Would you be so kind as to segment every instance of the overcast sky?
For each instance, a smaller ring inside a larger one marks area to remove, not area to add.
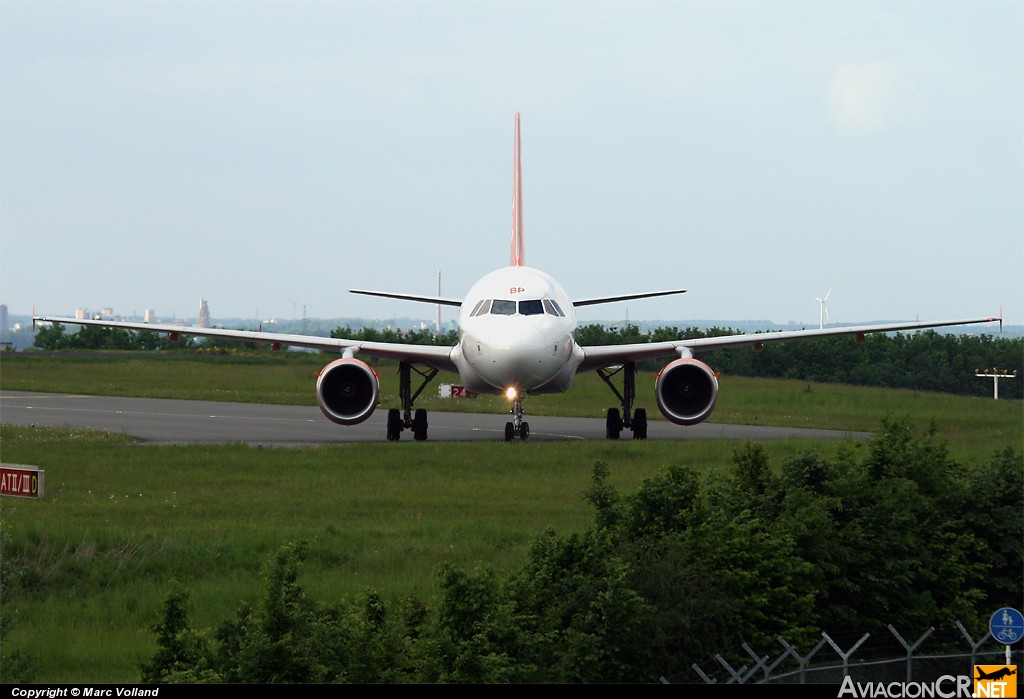
[[[204,296],[214,317],[433,317],[432,306],[350,295],[349,287],[434,294],[440,270],[443,296],[462,296],[479,276],[508,263],[514,112],[522,112],[526,263],[554,275],[575,298],[684,287],[685,295],[581,309],[580,319],[681,320],[714,319],[818,323],[820,297],[832,289],[827,309],[833,322],[906,319],[939,320],[1004,312],[1009,324],[1024,324],[1024,8],[1019,0],[944,1],[590,2],[94,1],[0,0],[0,300],[13,313],[67,314],[81,308],[194,317]]]

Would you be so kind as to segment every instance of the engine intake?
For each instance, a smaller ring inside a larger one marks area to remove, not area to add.
[[[342,358],[333,361],[320,372],[316,384],[316,394],[319,407],[326,417],[337,424],[352,425],[365,421],[374,411],[379,401],[379,382],[377,376],[367,364],[355,358]]]
[[[673,423],[681,425],[694,425],[706,420],[712,413],[715,407],[718,391],[718,384],[716,376],[709,366],[695,359],[689,358],[681,358],[670,363],[658,376],[655,389],[657,403],[664,416]]]

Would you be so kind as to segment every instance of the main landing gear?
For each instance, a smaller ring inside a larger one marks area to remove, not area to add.
[[[438,370],[434,368],[428,368],[423,371],[406,362],[399,362],[399,390],[402,409],[393,408],[388,411],[387,424],[387,440],[392,441],[399,441],[403,429],[410,428],[416,441],[426,441],[428,426],[426,409],[416,409],[413,414],[413,403],[427,385],[437,374]],[[424,380],[413,394],[411,388],[411,374],[414,369]]]
[[[635,375],[636,369],[635,362],[625,362],[622,366],[597,369],[597,373],[619,399],[622,409],[622,413],[616,408],[608,408],[606,422],[606,438],[614,440],[619,439],[621,431],[626,427],[632,431],[634,440],[647,439],[647,417],[645,409],[639,408],[634,411],[632,408],[635,397]],[[623,390],[621,394],[610,379],[619,373],[623,373]]]
[[[529,424],[522,419],[524,413],[521,399],[517,397],[514,401],[511,411],[514,420],[506,423],[505,428],[505,441],[511,441],[517,437],[523,441],[528,440],[530,433]]]

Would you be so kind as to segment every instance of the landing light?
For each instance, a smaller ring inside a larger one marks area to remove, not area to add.
[[[515,386],[507,388],[505,393],[507,398],[510,400],[515,400],[518,394]]]

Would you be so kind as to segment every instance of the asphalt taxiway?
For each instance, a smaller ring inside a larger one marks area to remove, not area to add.
[[[199,443],[242,443],[264,445],[301,445],[358,442],[386,442],[386,410],[378,409],[364,424],[344,427],[329,422],[316,407],[199,401],[95,396],[30,392],[2,391],[0,395],[0,422],[51,427],[82,428],[127,434],[142,442],[176,444]],[[836,439],[869,437],[869,433],[832,430],[704,423],[684,428],[661,420],[650,420],[648,430],[649,440],[719,440]],[[503,441],[506,414],[448,413],[433,410],[429,414],[429,441]],[[606,440],[603,418],[579,418],[528,416],[533,441]],[[413,441],[410,431],[402,434],[402,441]],[[622,440],[630,439],[629,430],[623,430]]]

